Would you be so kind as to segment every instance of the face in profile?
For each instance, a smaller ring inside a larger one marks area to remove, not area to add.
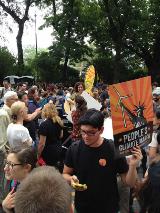
[[[24,94],[21,101],[25,103],[26,107],[28,104],[28,97],[26,93],[25,96]]]
[[[27,116],[28,110],[28,108],[26,106],[22,108],[21,111],[21,112],[23,119]]]
[[[160,96],[155,94],[153,96],[153,100],[154,102],[158,102],[160,98]]]
[[[12,114],[17,116],[19,118],[20,117],[24,119],[27,115],[28,111],[28,109],[25,104],[24,102],[18,101],[14,103],[11,107]]]
[[[21,182],[30,172],[32,168],[31,164],[27,163],[28,162],[24,163],[24,162],[22,163],[18,158],[18,154],[16,153],[9,153],[6,160],[5,161],[4,170],[5,174],[5,178],[8,180],[15,180],[19,182]]]
[[[5,82],[4,80],[3,85],[7,90],[9,88],[10,84],[6,81]]]
[[[5,171],[5,178],[8,180],[21,180],[23,176],[24,172],[24,166],[20,163],[22,162],[18,161],[16,154],[12,153],[10,153],[10,155],[9,153],[5,162],[4,173]]]

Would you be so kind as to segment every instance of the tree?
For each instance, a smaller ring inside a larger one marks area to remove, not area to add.
[[[0,81],[1,83],[5,76],[6,77],[7,75],[11,75],[14,74],[15,64],[16,66],[16,60],[14,56],[10,53],[6,47],[0,47]]]
[[[152,76],[153,80],[158,77],[160,77],[159,69],[160,65],[160,5],[160,1],[156,0],[143,0],[139,1],[135,0],[132,1],[128,0],[121,1],[115,0],[104,0],[100,1],[103,11],[105,11],[107,19],[107,23],[106,28],[108,28],[111,37],[115,47],[116,53],[118,52],[119,56],[128,48],[130,55],[135,55],[139,57],[146,65],[148,69],[148,73]]]
[[[60,1],[56,0],[43,0],[42,4],[46,3],[50,6],[52,6],[52,16],[46,16],[46,25],[53,26],[53,34],[56,38],[56,41],[51,48],[54,59],[64,64],[64,70],[63,77],[66,78],[67,74],[66,66],[71,62],[72,63],[76,61],[84,60],[92,51],[93,59],[99,58],[101,61],[106,60],[106,64],[111,64],[113,75],[113,81],[115,82],[125,80],[122,74],[125,70],[127,76],[126,79],[130,78],[130,72],[134,73],[133,69],[140,70],[146,65],[148,72],[152,77],[154,81],[160,74],[159,70],[160,64],[160,0],[143,0],[139,1],[135,0],[84,0],[64,0]],[[88,42],[93,48],[89,48],[85,41],[87,37]]]
[[[35,47],[31,46],[28,46],[28,47],[24,49],[24,64],[30,66],[32,66],[32,63],[36,56],[36,52]],[[42,48],[38,48],[38,53],[47,52],[48,52],[48,49]]]
[[[139,67],[136,67],[140,70],[142,66],[146,65],[148,72],[152,77],[154,79],[160,76],[159,70],[160,62],[160,44],[159,46],[160,38],[160,10],[157,8],[160,8],[160,1],[156,0],[144,0],[140,1],[134,0],[133,1],[127,0],[122,1],[118,0],[86,0],[84,4],[82,10],[86,12],[82,14],[85,21],[84,27],[87,32],[89,39],[90,44],[94,44],[95,47],[94,52],[97,56],[106,60],[112,61],[112,70],[114,77],[114,81],[119,81],[122,77],[121,73],[125,70],[129,70],[131,66],[128,63],[128,61],[137,61],[139,62]]]
[[[18,59],[18,65],[22,67],[23,68],[24,63],[23,59],[23,55],[22,38],[24,29],[24,25],[27,20],[29,20],[28,13],[29,13],[29,9],[32,4],[35,1],[31,0],[26,0],[19,2],[20,1],[10,0],[6,2],[7,1],[0,0],[0,5],[7,14],[11,16],[18,25],[18,33],[16,38],[17,40]],[[22,11],[24,8],[24,12]]]
[[[53,46],[49,49],[52,53],[54,59],[55,57],[59,63],[63,63],[63,73],[62,77],[63,77],[62,81],[66,81],[67,77],[67,70],[69,63],[74,63],[85,58],[85,56],[91,53],[89,48],[86,44],[84,40],[84,38],[88,35],[85,33],[87,33],[84,27],[85,22],[82,9],[83,7],[84,1],[79,0],[75,0],[49,1],[44,1],[49,4],[47,5],[52,5],[52,15],[48,16],[46,16],[46,22],[45,26],[52,26],[53,28],[53,33],[56,38],[56,42],[53,42]]]
[[[39,80],[41,80],[47,82],[61,82],[62,76],[62,74],[63,66],[58,63],[57,62],[53,57],[51,53],[49,52],[40,52],[35,58],[33,62],[34,66],[37,70],[39,78]],[[79,72],[76,70],[70,67],[68,67],[68,74],[69,72],[68,81],[70,83],[75,83],[75,81],[79,80]]]
[[[59,81],[59,79],[61,76],[61,74],[59,72],[59,64],[56,63],[52,57],[51,57],[49,52],[41,52],[43,53],[38,53],[38,54],[35,58],[33,62],[34,66],[37,71],[37,75],[39,76],[40,80],[41,80],[48,82]]]

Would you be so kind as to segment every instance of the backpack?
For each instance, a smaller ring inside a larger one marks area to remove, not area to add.
[[[71,152],[74,154],[72,154],[74,166],[74,168],[78,168],[78,162],[80,150],[81,150],[82,142],[83,141],[79,140],[77,141],[72,143],[71,148]],[[111,155],[113,158],[114,160],[115,158],[115,149],[114,145],[113,140],[108,139],[104,139],[109,145]]]
[[[2,99],[4,95],[4,88],[2,88],[1,92],[0,99]]]

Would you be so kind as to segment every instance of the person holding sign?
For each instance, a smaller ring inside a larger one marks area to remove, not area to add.
[[[103,130],[104,117],[102,113],[95,109],[90,109],[79,119],[79,123],[81,131],[82,139],[78,142],[73,143],[69,148],[66,155],[65,163],[63,173],[64,177],[72,187],[76,190],[75,197],[75,208],[78,213],[84,213],[88,212],[97,213],[101,212],[110,213],[117,213],[119,210],[119,200],[117,184],[117,173],[119,173],[121,178],[124,183],[131,187],[133,187],[136,181],[137,175],[136,168],[139,162],[142,158],[142,154],[139,147],[134,147],[131,151],[133,155],[130,160],[128,165],[124,156],[116,160],[113,143],[108,140],[101,137]]]
[[[81,95],[85,89],[84,83],[82,82],[76,82],[75,86],[74,87],[74,92],[71,96],[71,99],[74,100],[76,99],[74,98],[78,95]]]

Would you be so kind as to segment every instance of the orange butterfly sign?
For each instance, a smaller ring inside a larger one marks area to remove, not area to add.
[[[106,159],[100,159],[99,161],[99,165],[105,167],[107,162],[106,163]]]

